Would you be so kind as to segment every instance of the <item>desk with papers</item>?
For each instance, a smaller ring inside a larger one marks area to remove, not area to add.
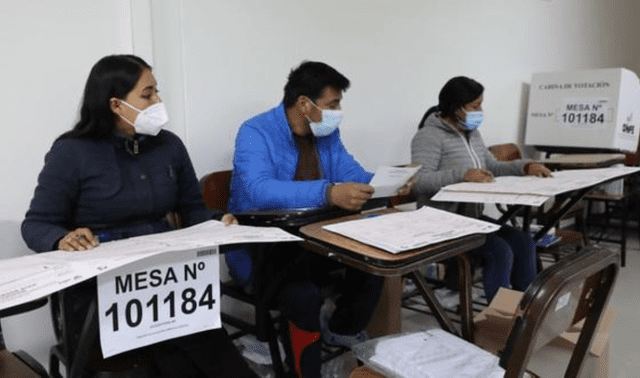
[[[472,341],[471,274],[466,252],[485,244],[485,234],[498,230],[499,226],[490,223],[427,207],[415,211],[403,212],[393,209],[386,209],[364,214],[359,214],[312,224],[300,228],[300,233],[306,239],[302,244],[307,249],[333,259],[344,264],[369,273],[382,276],[405,276],[414,280],[423,297],[432,310],[442,328],[452,333],[457,333],[450,319],[425,281],[419,269],[426,265],[450,258],[456,258],[460,267],[459,276],[462,313],[462,334],[465,339]]]
[[[104,243],[92,250],[72,252],[56,251],[3,260],[0,266],[0,313],[8,315],[42,302],[44,297],[94,277],[98,278],[98,301],[94,298],[87,314],[85,325],[90,323],[91,335],[86,337],[86,346],[91,345],[100,318],[100,339],[105,357],[163,340],[220,326],[218,246],[227,244],[275,242],[295,242],[301,239],[280,229],[272,227],[226,226],[220,221],[209,221],[188,228]],[[143,307],[140,300],[153,295],[152,302]],[[113,304],[109,309],[97,309],[101,303]],[[137,342],[122,342],[124,333]],[[104,296],[115,285],[115,296]],[[166,312],[172,319],[162,319]],[[113,332],[105,333],[112,326]]]
[[[538,160],[536,163],[543,164],[548,168],[552,170],[561,169],[583,169],[602,168],[609,167],[616,164],[623,164],[625,161],[625,154],[613,154],[558,154]]]
[[[510,176],[496,177],[493,183],[473,183],[467,182],[450,185],[442,188],[431,200],[439,201],[485,203],[498,203],[514,205],[520,205],[513,207],[500,218],[499,223],[504,224],[524,207],[526,208],[523,230],[528,231],[530,223],[529,213],[532,206],[541,206],[556,196],[556,201],[562,204],[552,216],[549,223],[536,232],[534,237],[536,241],[545,236],[551,227],[560,219],[580,200],[589,192],[599,185],[640,172],[640,168],[623,166],[606,168],[567,170],[554,172],[553,177],[543,178],[532,176]]]
[[[215,246],[240,243],[255,243],[297,241],[301,239],[280,229],[271,227],[253,227],[236,225],[226,226],[220,221],[209,221],[187,228],[168,232],[137,237],[104,243],[92,250],[71,252],[55,251],[2,260],[0,267],[0,311],[9,308],[38,299],[116,268],[156,255],[185,252],[201,249],[210,249]]]

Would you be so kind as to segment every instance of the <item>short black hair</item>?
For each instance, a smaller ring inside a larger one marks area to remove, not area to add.
[[[439,104],[429,109],[425,114],[418,127],[421,128],[428,117],[433,112],[438,111],[446,118],[453,118],[458,110],[467,104],[473,102],[483,94],[484,88],[480,83],[470,78],[463,76],[459,76],[451,79],[444,85],[439,94]]]
[[[299,96],[305,96],[315,102],[322,94],[323,89],[328,86],[340,91],[345,91],[350,87],[350,82],[346,77],[330,66],[321,62],[304,61],[296,68],[291,71],[288,77],[288,80],[284,88],[284,94],[283,103],[285,108],[289,108],[294,105]]]

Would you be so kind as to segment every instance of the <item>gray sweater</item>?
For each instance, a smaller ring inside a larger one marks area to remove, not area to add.
[[[416,176],[416,182],[414,190],[419,206],[426,205],[469,216],[478,217],[482,214],[482,204],[466,204],[430,201],[430,198],[438,192],[440,188],[452,184],[462,182],[467,171],[474,168],[482,168],[491,171],[494,176],[519,176],[524,175],[524,166],[529,161],[521,160],[506,162],[497,161],[485,146],[480,133],[477,129],[473,131],[461,133],[442,122],[437,111],[428,117],[424,125],[413,138],[411,145],[412,163],[423,165]]]

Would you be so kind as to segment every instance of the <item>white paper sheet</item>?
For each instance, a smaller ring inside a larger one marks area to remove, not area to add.
[[[420,166],[402,167],[380,166],[369,184],[374,187],[375,191],[371,198],[391,197],[396,195],[398,190],[408,182],[416,173],[420,168]]]
[[[503,378],[505,371],[499,365],[499,358],[492,354],[445,331],[438,329],[434,329],[423,332],[414,333],[380,341],[375,348],[375,353],[369,361],[399,376],[407,378],[448,378],[452,377]]]
[[[532,205],[536,202],[534,196],[540,196],[550,198],[555,195],[600,184],[606,181],[640,171],[640,168],[623,166],[609,168],[566,170],[554,172],[552,177],[543,178],[532,176],[506,176],[496,177],[493,183],[478,183],[464,182],[443,187],[434,199],[440,201],[447,197],[446,201],[469,202],[491,202]],[[501,198],[506,202],[492,201],[499,194],[505,196]],[[475,193],[474,196],[468,193]],[[444,195],[439,195],[441,191]],[[450,193],[457,192],[457,194]]]
[[[493,232],[499,229],[499,225],[424,206],[419,210],[394,213],[324,226],[326,230],[339,234],[392,253],[397,253],[456,238],[472,234]]]
[[[0,260],[0,309],[8,308],[40,298],[107,271],[153,255],[168,252],[178,253],[196,248],[239,243],[298,241],[302,239],[278,228],[270,227],[255,227],[236,225],[226,226],[221,222],[212,220],[191,227],[168,232],[103,243],[93,250],[73,252],[57,251],[43,253],[11,259]]]
[[[486,203],[496,203],[510,205],[519,205],[540,206],[553,197],[547,196],[521,194],[499,193],[476,192],[450,191],[442,190],[430,199],[434,201],[455,202]]]

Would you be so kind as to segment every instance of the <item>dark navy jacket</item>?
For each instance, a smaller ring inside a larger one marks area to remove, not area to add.
[[[38,178],[38,183],[30,207],[22,224],[22,235],[29,248],[39,252],[56,250],[58,241],[68,232],[79,227],[87,227],[96,235],[100,234],[103,239],[112,240],[166,231],[172,228],[165,219],[168,212],[176,211],[181,217],[183,226],[189,226],[215,217],[219,219],[222,214],[214,214],[207,210],[203,203],[198,182],[186,149],[180,139],[171,132],[164,130],[156,136],[139,136],[138,155],[133,152],[132,141],[122,136],[114,136],[109,140],[93,140],[70,138],[56,140],[45,158],[45,164]]]

